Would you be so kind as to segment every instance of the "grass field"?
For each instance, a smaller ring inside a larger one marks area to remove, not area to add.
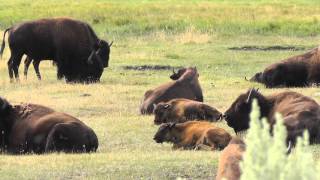
[[[317,46],[320,40],[320,4],[319,0],[258,1],[240,0],[235,2],[231,0],[192,1],[172,0],[132,0],[124,1],[98,0],[94,1],[84,0],[45,0],[0,0],[0,30],[17,23],[38,18],[68,16],[89,22],[101,37],[114,42],[111,52],[110,67],[104,70],[101,83],[91,85],[69,84],[56,80],[56,69],[48,62],[42,62],[40,69],[43,77],[43,81],[38,81],[31,65],[27,81],[23,79],[23,65],[20,66],[21,82],[10,84],[6,64],[10,54],[8,46],[0,63],[0,95],[5,97],[13,103],[30,102],[46,105],[78,117],[95,130],[98,136],[100,145],[97,154],[57,154],[12,156],[0,155],[0,179],[173,179],[180,177],[191,179],[214,179],[220,152],[198,151],[172,151],[169,144],[156,144],[152,139],[158,127],[153,124],[153,116],[139,116],[139,105],[145,91],[168,81],[171,71],[144,71],[124,70],[122,66],[150,65],[197,66],[205,102],[215,107],[221,111],[225,111],[237,96],[251,87],[259,87],[264,94],[281,91],[285,89],[265,89],[262,85],[246,82],[244,76],[249,77],[269,64],[304,51],[232,51],[227,48],[249,45],[265,46],[282,45],[292,45],[309,49]],[[320,103],[320,92],[318,88],[298,88],[294,90],[314,98]],[[311,146],[315,158],[319,160],[320,146]],[[223,121],[220,126],[232,132]],[[80,96],[87,92],[89,97]]]

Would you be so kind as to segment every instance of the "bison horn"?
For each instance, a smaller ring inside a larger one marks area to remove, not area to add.
[[[174,75],[175,74],[176,74],[174,67],[172,70]]]
[[[252,90],[253,92],[254,88],[251,88],[246,101],[248,104],[252,95]]]
[[[243,78],[247,81],[249,81],[245,75],[245,78]]]
[[[165,104],[164,107],[165,108],[167,109],[170,105],[169,104]]]
[[[290,140],[287,148],[286,153],[286,154],[290,154],[291,152],[292,144]]]
[[[156,104],[154,102],[153,106],[154,110],[156,108]]]
[[[111,47],[113,43],[113,40],[109,45],[109,47]]]
[[[88,59],[87,63],[88,61],[88,64],[93,64],[93,60],[92,59],[96,52],[93,50],[89,56]]]

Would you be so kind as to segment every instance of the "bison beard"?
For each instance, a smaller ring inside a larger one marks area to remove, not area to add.
[[[110,45],[105,41],[98,38],[92,29],[87,23],[67,18],[58,18],[54,19],[42,19],[35,21],[26,22],[7,29],[4,33],[4,38],[6,33],[9,32],[8,40],[11,53],[11,56],[8,62],[8,67],[10,79],[13,82],[13,75],[15,75],[16,80],[19,80],[18,68],[20,64],[22,56],[25,54],[30,58],[37,62],[46,59],[51,59],[57,63],[57,75],[58,79],[65,77],[67,82],[84,82],[86,83],[99,81],[104,67],[108,67],[109,56],[111,43]],[[5,45],[4,39],[0,51],[0,55],[2,55]]]
[[[318,104],[312,99],[296,92],[288,91],[271,95],[269,96],[264,96],[255,89],[250,89],[247,93],[241,94],[232,104],[229,108],[224,114],[224,117],[228,125],[233,128],[236,133],[247,130],[249,127],[249,122],[250,120],[249,115],[251,111],[251,106],[253,99],[257,99],[260,109],[261,113],[261,117],[266,117],[271,127],[271,134],[272,132],[272,128],[276,121],[275,117],[275,113],[278,112],[283,116],[284,124],[286,127],[288,132],[287,139],[287,143],[292,142],[293,146],[295,144],[297,136],[301,136],[304,130],[308,130],[310,137],[310,143],[320,143],[320,108]]]
[[[98,140],[96,135],[92,129],[79,120],[69,115],[55,111],[47,107],[34,104],[22,104],[13,106],[4,99],[0,97],[0,129],[2,133],[0,134],[1,140],[0,138],[1,151],[15,154],[22,153],[40,153],[56,151],[81,153],[82,152],[94,152],[98,147]]]

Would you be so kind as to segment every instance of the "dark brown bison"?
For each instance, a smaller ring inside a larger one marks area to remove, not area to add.
[[[203,99],[202,90],[199,83],[198,79],[199,75],[196,68],[188,67],[190,68],[185,68],[183,75],[179,78],[177,80],[166,83],[152,90],[149,90],[145,93],[143,101],[140,107],[140,112],[143,114],[152,114],[154,109],[154,105],[158,104],[160,102],[166,102],[172,99],[179,98],[191,99],[192,100],[203,102]]]
[[[263,72],[259,72],[254,75],[250,80],[251,81],[258,82],[264,84],[269,88],[280,87],[298,87],[309,86],[315,84],[320,84],[320,52],[319,48],[315,48],[310,51],[304,54],[295,56],[281,61],[281,62],[273,64],[267,67]]]
[[[224,113],[224,117],[228,125],[233,128],[236,133],[249,129],[249,115],[251,111],[251,106],[253,99],[257,99],[260,109],[261,113],[261,117],[266,117],[272,128],[275,123],[275,114],[276,112],[280,113],[283,117],[284,121],[283,121],[288,131],[287,142],[291,142],[294,144],[297,136],[301,136],[304,130],[308,130],[310,135],[310,143],[320,143],[320,108],[317,102],[310,98],[301,94],[291,91],[287,91],[267,96],[263,95],[254,89],[250,89],[249,91],[245,93],[240,95],[232,104],[230,108]]]
[[[24,61],[24,75],[26,79],[27,77],[28,69],[32,61],[34,69],[37,77],[40,81],[41,79],[41,75],[39,69],[40,61],[43,61],[41,60],[34,60],[27,56]],[[53,60],[53,65],[55,65],[55,63]]]
[[[212,150],[219,149],[223,149],[229,142],[232,136],[228,132],[221,128],[217,127],[209,122],[199,121],[188,121],[188,122],[176,124],[177,123],[166,123],[162,124],[157,132],[154,137],[154,139],[157,143],[170,142],[174,144],[172,149],[181,149],[179,148],[188,149],[197,149],[195,150],[204,149],[208,149]]]
[[[43,19],[22,23],[5,30],[2,45],[0,51],[0,55],[2,55],[5,45],[5,34],[9,32],[8,40],[11,53],[11,56],[8,62],[8,67],[10,79],[13,82],[13,73],[18,81],[19,79],[18,67],[20,66],[21,59],[24,54],[37,62],[46,59],[54,60],[57,64],[58,73],[57,74],[59,80],[64,76],[67,82],[95,82],[100,80],[104,67],[108,67],[109,56],[110,52],[110,45],[105,41],[98,38],[91,27],[86,23],[76,20],[65,18],[56,18],[54,19]]]
[[[191,100],[187,99],[180,98],[178,99],[174,99],[167,102],[161,102],[157,104],[154,110],[155,117],[154,122],[156,124],[166,123],[170,122],[174,122],[179,123],[197,119],[199,120],[214,121],[221,119],[222,115],[223,114],[216,109],[208,105],[201,102]]]
[[[54,111],[54,110],[44,106],[33,104],[12,105],[6,100],[0,97],[0,115],[1,113],[0,124],[1,136],[0,140],[1,144],[0,147],[3,151],[15,154],[24,153],[40,153],[56,151],[69,152],[94,152],[98,147],[98,140],[94,131],[79,120],[67,114]]]
[[[231,180],[239,180],[241,175],[240,162],[241,162],[243,157],[242,157],[246,147],[244,143],[241,139],[237,137],[233,137],[226,148],[225,147],[221,154],[219,160],[219,164],[217,173],[216,180],[224,180],[222,179]]]

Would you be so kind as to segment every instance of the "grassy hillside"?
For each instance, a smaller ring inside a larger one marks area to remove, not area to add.
[[[97,153],[76,155],[64,154],[32,155],[15,156],[1,155],[0,162],[0,177],[4,179],[125,179],[172,179],[179,177],[194,179],[212,179],[215,175],[220,152],[194,151],[172,151],[169,144],[156,144],[152,139],[158,127],[153,124],[153,116],[139,116],[138,109],[142,97],[145,91],[169,80],[170,70],[160,71],[149,70],[143,71],[125,70],[122,66],[151,65],[197,66],[204,95],[205,102],[224,112],[236,97],[250,87],[259,87],[264,94],[281,91],[284,89],[265,89],[262,85],[245,82],[244,77],[250,77],[268,64],[307,51],[232,51],[227,48],[249,45],[265,46],[282,45],[292,45],[309,49],[318,45],[320,28],[320,3],[315,0],[266,1],[268,0],[254,1],[242,0],[238,2],[218,0],[207,1],[149,0],[140,1],[136,0],[123,1],[99,0],[94,1],[84,0],[75,1],[49,0],[45,1],[39,0],[18,0],[8,1],[0,0],[0,26],[2,30],[17,23],[38,18],[68,16],[89,22],[102,38],[115,41],[111,51],[110,67],[105,70],[101,83],[92,85],[68,84],[56,80],[56,69],[48,62],[42,62],[40,69],[44,79],[39,83],[31,65],[27,81],[23,79],[23,62],[20,67],[21,83],[10,84],[6,64],[10,54],[8,47],[0,64],[0,95],[5,97],[13,103],[28,102],[43,104],[78,117],[95,130],[98,136],[100,145]],[[320,102],[320,91],[316,88],[293,89],[314,98]],[[319,146],[311,146],[316,159],[319,155]],[[222,121],[218,125],[233,133]],[[82,96],[85,92],[91,96]]]

